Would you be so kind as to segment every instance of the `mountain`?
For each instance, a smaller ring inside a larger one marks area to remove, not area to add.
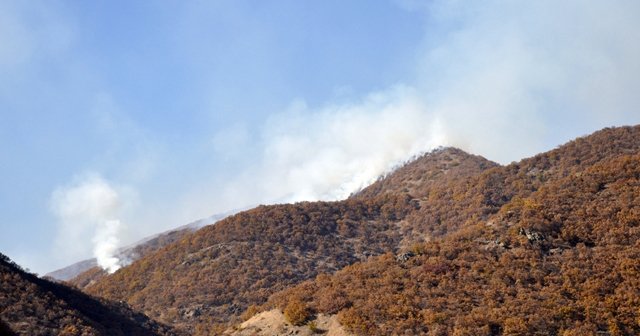
[[[611,303],[605,323],[598,306],[579,305],[582,297],[607,301],[608,297],[588,294],[605,288],[580,286],[578,280],[585,278],[567,276],[593,266],[590,261],[595,247],[615,250],[624,234],[634,237],[635,197],[626,203],[627,208],[616,205],[630,220],[629,224],[619,225],[584,210],[609,200],[589,200],[570,186],[582,177],[593,175],[594,191],[621,180],[632,185],[626,192],[635,193],[634,175],[614,175],[619,169],[632,169],[640,149],[640,126],[605,129],[522,161],[504,167],[454,148],[439,149],[416,159],[343,202],[310,202],[256,207],[189,234],[85,288],[87,292],[115,300],[125,301],[153,318],[195,335],[217,334],[258,310],[279,309],[299,317],[295,322],[303,322],[317,313],[334,314],[352,332],[367,334],[429,333],[434,334],[491,334],[574,333],[591,330],[636,331],[629,323],[639,313],[631,308],[639,287],[625,278],[616,282],[631,290],[631,297]],[[534,321],[528,316],[539,309],[546,319]],[[612,182],[597,174],[611,171]],[[615,269],[618,264],[592,259]],[[511,304],[523,309],[508,314]],[[551,189],[565,197],[552,199]],[[621,196],[615,193],[608,196],[616,203]],[[579,196],[570,206],[561,202]],[[636,253],[624,244],[622,253]],[[579,220],[576,225],[566,222],[568,218]]]
[[[357,334],[370,335],[411,334],[446,335],[640,335],[640,179],[640,154],[618,156],[546,184],[525,198],[514,198],[488,219],[469,226],[455,234],[421,246],[411,253],[398,256],[388,254],[349,266],[333,275],[323,275],[273,296],[263,309],[295,310],[304,312],[301,322],[312,319],[315,314],[333,315],[347,329]]]
[[[142,314],[134,311],[125,303],[117,303],[93,297],[61,284],[48,281],[26,272],[4,255],[0,254],[0,335],[7,335],[15,334],[24,335],[178,335],[168,327],[154,321]]]
[[[251,305],[264,303],[272,293],[323,273],[334,272],[352,263],[366,259],[370,256],[396,250],[402,238],[396,225],[417,206],[408,196],[391,193],[383,193],[370,198],[356,197],[340,202],[320,202],[262,206],[238,214],[186,236],[181,240],[143,258],[86,288],[87,292],[116,300],[123,300],[159,320],[191,332],[202,333],[224,330],[229,322],[237,321],[242,312]],[[483,159],[453,150],[439,150],[424,156],[421,161],[427,164],[430,157],[437,161],[442,157],[456,152],[456,160],[470,162],[445,168],[450,172],[433,178],[454,179],[467,175],[463,170],[480,171],[495,164]]]
[[[96,258],[92,258],[77,262],[68,266],[55,270],[44,275],[44,277],[50,278],[51,280],[66,281],[74,278],[90,269],[98,267]],[[118,255],[119,258],[123,256],[120,252]]]
[[[441,210],[437,204],[451,204],[442,225],[446,228],[461,227],[457,232],[413,246],[412,250],[401,254],[389,254],[350,266],[332,275],[324,275],[274,295],[262,309],[278,309],[286,311],[292,307],[307,314],[305,320],[316,314],[335,314],[344,326],[356,334],[383,335],[403,333],[438,335],[456,334],[465,335],[539,334],[560,335],[608,334],[630,335],[639,333],[640,271],[637,261],[640,253],[640,126],[602,130],[588,137],[577,139],[552,151],[506,166],[489,169],[457,185],[451,185],[445,190],[436,190],[436,197],[426,200],[419,209],[407,216],[407,221],[415,221],[417,228],[440,223],[429,220]],[[468,206],[466,221],[460,221],[461,204]]]

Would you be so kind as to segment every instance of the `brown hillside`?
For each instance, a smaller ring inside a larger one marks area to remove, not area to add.
[[[117,256],[122,260],[134,261],[154,252],[165,246],[176,242],[189,233],[193,232],[195,229],[187,226],[187,227],[169,231],[150,238],[131,247],[121,250]],[[107,272],[98,266],[96,266],[95,258],[83,261],[76,264],[88,263],[92,266],[86,268],[71,278],[65,279],[60,278],[61,274],[72,272],[69,268],[73,268],[75,264],[57,271],[46,274],[56,279],[65,280],[70,284],[81,289],[91,285],[101,278],[107,275]]]
[[[480,156],[469,154],[457,148],[447,147],[434,150],[419,157],[402,166],[351,197],[352,198],[371,198],[385,194],[407,194],[414,199],[427,196],[433,187],[440,186],[445,186],[457,180],[476,175],[487,169],[499,165]]]
[[[579,138],[553,150],[503,167],[494,167],[460,181],[453,181],[444,185],[438,185],[429,189],[428,193],[415,199],[420,205],[418,210],[408,215],[402,228],[405,248],[409,247],[415,242],[429,241],[462,227],[485,221],[515,197],[526,197],[544,185],[581,171],[595,164],[627,154],[634,154],[640,152],[640,126],[603,129],[587,137]]]
[[[332,276],[324,275],[273,296],[266,306],[284,309],[292,302],[298,302],[311,314],[337,314],[343,325],[352,331],[365,335],[414,334],[443,335],[640,335],[640,189],[640,155],[623,155],[596,164],[585,170],[561,169],[574,172],[546,183],[527,197],[515,197],[505,203],[495,215],[466,227],[457,233],[415,248],[415,253],[396,256],[390,254],[348,267]]]
[[[199,334],[206,334],[212,325],[237,321],[241,313],[252,304],[261,304],[273,293],[323,273],[331,273],[355,262],[366,260],[368,256],[417,248],[425,242],[458,239],[460,254],[471,245],[461,236],[498,217],[509,206],[515,206],[547,187],[588,171],[595,165],[601,165],[626,155],[640,152],[640,126],[601,130],[590,136],[573,141],[552,151],[503,167],[453,150],[437,151],[431,154],[444,165],[433,164],[433,169],[422,171],[419,167],[429,167],[429,155],[413,168],[402,169],[380,181],[378,185],[342,202],[322,202],[287,205],[265,206],[241,213],[197,232],[142,259],[87,288],[90,293],[124,301],[162,321]],[[336,304],[339,312],[344,293],[337,291],[327,297],[326,304]],[[487,249],[502,248],[501,242],[486,241]],[[448,155],[461,163],[447,165],[444,153]],[[354,275],[353,281],[366,281]],[[403,277],[411,274],[402,272],[397,275]],[[446,274],[447,268],[435,272]],[[409,253],[400,259],[411,259]],[[419,176],[429,171],[427,178]],[[407,317],[399,310],[398,316]]]
[[[25,272],[5,256],[0,253],[0,335],[7,335],[15,334],[24,335],[175,335],[170,328],[157,323],[140,313],[132,311],[126,304],[118,304],[95,298],[63,285],[51,282]]]
[[[397,226],[409,212],[415,211],[416,205],[407,194],[385,193],[373,197],[357,197],[341,202],[302,203],[291,205],[262,206],[226,219],[213,226],[206,227],[179,242],[135,263],[87,288],[88,292],[127,302],[164,322],[193,331],[196,324],[199,333],[217,322],[222,330],[227,322],[235,321],[249,305],[264,303],[270,294],[325,272],[333,272],[369,256],[397,250],[401,237]],[[450,167],[450,173],[437,176],[431,180],[460,177],[477,172],[490,165],[488,161],[452,149],[432,154],[438,161],[442,153],[452,152],[460,164]],[[474,160],[470,164],[464,160]]]
[[[250,304],[262,304],[272,293],[324,272],[333,272],[368,256],[393,251],[400,238],[392,222],[404,217],[413,207],[407,198],[387,198],[371,201],[362,201],[302,203],[291,205],[264,206],[236,215],[213,226],[204,228],[180,241],[134,263],[88,287],[87,291],[118,300],[124,300],[155,318],[190,331],[198,324],[200,333],[212,325],[234,321]]]

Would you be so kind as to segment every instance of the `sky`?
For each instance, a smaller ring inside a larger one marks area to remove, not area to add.
[[[504,164],[548,150],[574,138],[610,126],[640,124],[640,1],[461,1],[457,0],[303,1],[21,1],[0,0],[0,252],[39,274],[94,256],[105,269],[113,272],[124,263],[113,256],[118,246],[129,244],[145,236],[217,214],[262,204],[343,199],[408,159],[439,146],[455,146]]]

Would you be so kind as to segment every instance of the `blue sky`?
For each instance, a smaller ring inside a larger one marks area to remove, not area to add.
[[[110,245],[123,245],[147,235],[220,212],[262,203],[342,198],[409,157],[439,145],[454,145],[506,164],[604,127],[640,122],[640,62],[640,5],[632,1],[500,2],[396,0],[392,1],[207,1],[120,2],[4,1],[0,3],[0,187],[0,250],[23,265],[41,273],[99,253]]]

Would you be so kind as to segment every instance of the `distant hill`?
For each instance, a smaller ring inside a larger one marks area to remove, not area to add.
[[[636,211],[634,197],[623,211],[631,221],[620,228],[613,223],[595,225],[620,234],[593,233],[593,222],[606,219],[580,210],[609,200],[583,201],[577,200],[568,208],[558,207],[565,198],[551,198],[547,191],[553,190],[569,199],[582,190],[569,187],[582,176],[593,176],[594,182],[602,179],[598,172],[631,169],[640,151],[640,126],[605,129],[552,150],[507,166],[500,166],[485,159],[451,148],[439,149],[403,166],[364,190],[341,202],[319,202],[264,206],[243,212],[193,233],[142,258],[113,274],[102,278],[86,288],[87,292],[126,302],[160,321],[197,335],[217,334],[266,302],[265,308],[286,308],[291,297],[311,315],[320,312],[337,315],[350,331],[366,334],[430,333],[435,334],[524,334],[568,332],[577,335],[583,330],[637,330],[628,323],[639,313],[630,308],[639,287],[632,282],[618,281],[631,290],[631,298],[610,309],[605,327],[602,313],[584,305],[564,312],[559,303],[575,304],[581,296],[606,300],[607,296],[587,295],[593,288],[581,287],[574,279],[563,280],[567,286],[577,286],[577,291],[566,287],[568,299],[547,301],[562,289],[544,281],[559,281],[558,274],[569,274],[582,269],[572,254],[583,255],[600,244],[620,245],[617,241],[623,234],[634,236]],[[543,308],[555,311],[545,327],[528,318],[527,314]],[[510,304],[536,307],[529,310],[516,310],[509,316]],[[568,251],[566,262],[552,260],[558,251]],[[270,295],[311,279],[315,280],[276,295],[268,302]],[[635,174],[614,177],[633,185]],[[565,221],[574,217],[582,220],[574,227]],[[544,212],[544,220],[534,226],[532,220]],[[616,203],[621,196],[615,193],[608,196]],[[537,300],[527,301],[517,295],[528,295]],[[539,302],[549,302],[552,308],[541,306]],[[594,266],[583,260],[585,269]],[[347,281],[357,284],[348,288]],[[494,311],[496,315],[479,314]]]
[[[68,266],[55,270],[44,275],[44,277],[49,278],[52,280],[67,281],[92,268],[97,267],[97,258],[92,258],[77,262]]]
[[[186,234],[194,231],[206,225],[210,225],[236,212],[232,211],[211,216],[164,232],[147,237],[126,247],[123,247],[118,250],[117,257],[129,263],[134,261],[169,244],[176,242]],[[82,288],[94,282],[99,278],[103,277],[107,273],[99,267],[95,258],[83,260],[63,268],[45,274],[45,276],[54,280],[67,281],[75,286]]]
[[[0,335],[7,335],[15,334],[20,335],[134,335],[177,335],[168,327],[160,324],[150,319],[146,316],[129,308],[127,304],[111,302],[93,297],[64,285],[45,280],[24,271],[5,256],[0,253]]]

